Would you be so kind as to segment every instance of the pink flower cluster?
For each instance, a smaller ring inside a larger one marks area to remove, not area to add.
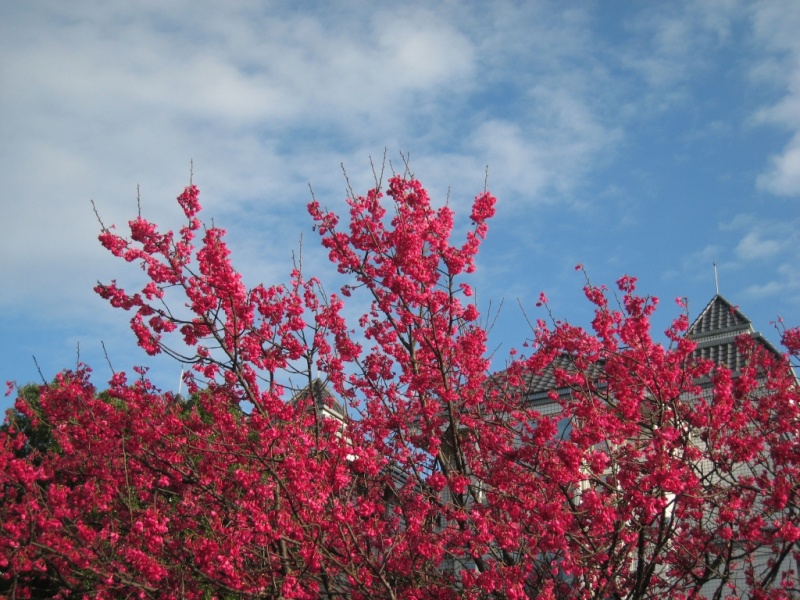
[[[155,390],[141,369],[133,382],[118,372],[103,391],[94,388],[88,367],[62,373],[51,385],[24,387],[0,435],[0,593],[10,597],[269,598],[695,598],[704,593],[786,599],[797,595],[800,530],[800,397],[788,363],[743,338],[739,350],[747,361],[737,373],[695,358],[684,314],[667,330],[668,347],[653,341],[650,326],[657,299],[636,295],[636,279],[626,276],[617,281],[621,301],[612,308],[605,288],[586,283],[584,292],[594,311],[590,329],[539,321],[523,345],[531,354],[511,353],[507,369],[491,375],[487,339],[469,280],[496,201],[487,191],[475,197],[465,240],[452,243],[455,215],[448,207],[435,207],[418,180],[393,176],[387,186],[350,199],[347,223],[313,201],[308,208],[331,262],[348,278],[339,295],[325,293],[318,281],[295,269],[285,284],[248,288],[233,265],[223,229],[202,226],[197,188],[189,185],[178,199],[187,223],[174,235],[139,217],[131,221],[129,238],[104,228],[99,240],[115,256],[141,265],[149,281],[132,294],[113,281],[95,288],[114,307],[133,312],[130,328],[147,354],[167,353],[187,365],[187,398]],[[798,329],[784,329],[784,343],[794,356],[800,354]]]

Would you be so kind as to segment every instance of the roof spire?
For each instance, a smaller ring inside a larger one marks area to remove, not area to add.
[[[717,265],[715,260],[713,261],[714,275],[715,283],[716,295],[719,295],[719,286],[717,269]]]

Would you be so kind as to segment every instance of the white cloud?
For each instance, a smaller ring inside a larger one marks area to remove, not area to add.
[[[760,188],[780,196],[800,196],[800,131],[793,136],[790,143],[786,145],[781,153],[772,156],[769,161],[770,165],[766,172],[759,175],[757,179],[757,184]]]
[[[735,250],[738,257],[743,260],[758,260],[773,257],[781,251],[782,245],[778,240],[772,239],[762,239],[759,233],[751,231],[746,234],[744,238],[740,241]]]
[[[736,260],[726,262],[727,267],[749,275],[749,283],[744,288],[742,293],[744,298],[762,299],[783,296],[782,300],[787,303],[800,292],[800,278],[796,266],[800,259],[800,247],[797,230],[800,225],[796,219],[774,219],[763,216],[741,214],[721,226],[721,230],[732,234],[736,244],[733,250]]]
[[[800,29],[800,13],[795,2],[783,2],[759,2],[752,7],[752,24],[755,43],[762,49],[763,54],[753,66],[750,74],[753,80],[762,86],[768,86],[779,91],[780,99],[758,109],[754,115],[754,122],[775,125],[789,133],[791,138],[781,151],[772,155],[767,168],[757,178],[758,188],[780,196],[800,196],[800,38],[797,34]]]
[[[774,302],[781,298],[789,309],[793,310],[800,298],[800,275],[795,265],[798,258],[796,254],[787,257],[787,261],[780,264],[772,278],[762,283],[756,283],[745,288],[742,295],[746,298],[762,299],[769,298]]]
[[[710,2],[689,2],[650,4],[633,18],[627,19],[624,24],[630,36],[618,51],[618,58],[621,68],[634,75],[635,81],[628,83],[637,90],[637,102],[627,109],[638,114],[661,113],[696,99],[691,88],[695,77],[710,69],[717,53],[729,38],[732,24],[743,13],[745,5],[738,0],[721,0]]]
[[[786,219],[780,220],[761,215],[747,214],[740,214],[727,222],[720,224],[720,229],[733,235],[733,239],[738,240],[734,252],[741,261],[753,261],[769,259],[785,260],[787,256],[795,252],[797,245],[797,224],[794,219]]]
[[[470,87],[475,58],[470,40],[442,15],[414,6],[390,13],[354,3],[353,13],[322,10],[307,15],[255,2],[181,4],[153,3],[131,7],[76,2],[67,9],[58,3],[34,7],[5,7],[4,47],[14,47],[14,59],[0,65],[0,98],[3,176],[0,191],[5,222],[13,225],[0,240],[0,277],[17,281],[27,272],[27,283],[2,296],[3,305],[25,299],[46,304],[48,314],[64,302],[46,301],[48,282],[68,272],[67,281],[84,281],[86,269],[100,271],[96,224],[88,200],[94,197],[106,222],[122,225],[135,213],[135,184],[142,183],[143,211],[154,221],[176,225],[174,198],[188,181],[189,159],[195,159],[195,180],[202,185],[202,202],[215,214],[237,215],[240,202],[259,199],[262,212],[291,207],[304,219],[302,207],[309,197],[305,182],[313,180],[317,188],[343,190],[337,164],[377,141],[381,146],[400,136],[437,98]],[[294,244],[306,220],[271,234],[271,243],[285,249],[284,234]],[[78,296],[89,291],[67,283],[66,289]],[[31,236],[48,243],[31,244]]]
[[[763,284],[756,284],[746,287],[743,291],[743,295],[749,298],[761,298],[779,295],[785,291],[786,285],[787,284],[775,281],[770,281]]]
[[[603,152],[612,150],[621,137],[621,131],[604,125],[584,96],[569,88],[551,88],[543,84],[532,88],[528,94],[531,106],[528,115],[518,120],[492,119],[479,124],[470,136],[470,146],[475,154],[480,153],[491,167],[493,178],[500,181],[509,194],[529,200],[546,201],[556,195],[568,197],[574,189],[582,184],[586,175],[605,159]]]

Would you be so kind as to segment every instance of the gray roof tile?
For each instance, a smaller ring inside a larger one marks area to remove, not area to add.
[[[343,405],[341,404],[321,379],[315,378],[311,383],[293,395],[290,404],[295,405],[311,396],[319,409],[329,411],[332,415],[341,420],[345,420],[347,416],[347,412]]]
[[[749,335],[760,345],[775,355],[780,354],[764,337],[753,329],[751,321],[736,306],[717,293],[694,321],[687,332],[687,337],[698,344],[693,354],[695,359],[710,360],[718,365],[724,365],[736,373],[745,365],[746,358],[737,346],[736,339],[742,335]]]

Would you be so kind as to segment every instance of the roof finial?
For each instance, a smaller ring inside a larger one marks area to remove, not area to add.
[[[713,262],[714,273],[715,283],[716,295],[719,295],[719,286],[717,269],[717,265],[715,259]]]

